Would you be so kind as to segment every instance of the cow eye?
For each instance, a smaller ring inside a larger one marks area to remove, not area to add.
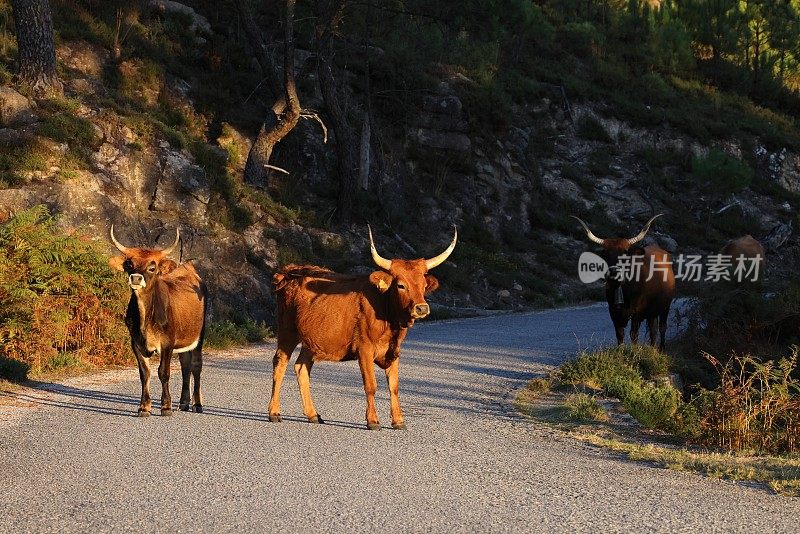
[[[156,266],[154,265],[150,265],[147,270],[148,270],[149,273],[152,273],[156,271]]]
[[[398,282],[397,284],[397,288],[401,290],[405,290],[406,288],[405,284],[401,282]]]

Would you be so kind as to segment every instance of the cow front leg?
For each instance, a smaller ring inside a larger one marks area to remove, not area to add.
[[[161,352],[158,373],[162,386],[161,407],[161,416],[172,416],[171,397],[169,389],[170,368],[170,364],[172,353],[172,348],[161,350]]]
[[[272,391],[268,410],[270,422],[282,422],[281,415],[280,391],[290,357],[298,342],[295,338],[287,339],[282,338],[279,332],[278,347],[273,358],[273,376]]]
[[[188,351],[179,354],[180,365],[181,367],[182,383],[179,407],[181,411],[188,411],[190,408],[190,392],[191,370],[192,351]]]
[[[151,373],[150,366],[150,359],[145,357],[137,347],[133,344],[133,350],[136,356],[138,365],[141,385],[141,397],[140,404],[138,409],[137,416],[142,417],[150,416],[152,403],[149,385]]]
[[[359,358],[359,365],[362,376],[363,384],[367,403],[366,412],[367,428],[370,430],[380,430],[381,426],[379,422],[375,405],[375,394],[377,390],[377,384],[374,371],[374,363],[372,355],[361,354]]]
[[[200,378],[202,370],[202,347],[199,346],[192,351],[191,368],[193,379],[193,397],[194,411],[197,413],[203,413],[203,403]]]
[[[300,353],[294,367],[300,392],[304,413],[310,423],[322,423],[324,422],[315,409],[311,395],[310,384],[310,372],[313,365],[313,358],[311,352],[303,348]]]
[[[390,395],[392,426],[395,429],[405,430],[406,426],[404,422],[404,416],[399,401],[399,358],[395,358],[389,366],[385,370],[386,377]]]

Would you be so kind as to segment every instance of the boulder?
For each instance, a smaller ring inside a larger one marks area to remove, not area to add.
[[[471,152],[471,141],[469,137],[463,133],[439,131],[422,128],[413,129],[409,134],[409,140],[420,148],[429,148],[460,153],[465,155]]]
[[[10,127],[23,125],[32,123],[36,120],[36,116],[33,111],[30,101],[24,96],[12,88],[7,86],[0,86],[0,127]]]
[[[149,209],[157,211],[177,211],[189,214],[195,218],[204,221],[207,216],[207,206],[211,197],[210,185],[202,168],[195,165],[184,153],[168,150],[162,156],[162,171]]]

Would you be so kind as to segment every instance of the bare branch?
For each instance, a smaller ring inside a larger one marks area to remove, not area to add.
[[[301,112],[300,117],[303,118],[316,120],[320,125],[323,131],[323,143],[327,145],[328,135],[328,131],[327,127],[317,113],[309,110]]]

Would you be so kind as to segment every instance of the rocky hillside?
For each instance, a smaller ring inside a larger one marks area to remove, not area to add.
[[[245,184],[242,175],[250,145],[270,104],[258,91],[260,76],[231,6],[215,9],[206,2],[153,1],[125,20],[128,33],[119,58],[109,46],[107,16],[90,2],[54,2],[58,60],[64,96],[34,97],[12,83],[13,49],[3,46],[0,97],[0,219],[33,205],[47,204],[66,233],[77,229],[106,242],[112,222],[121,241],[134,245],[166,245],[178,225],[183,235],[181,258],[194,260],[212,288],[214,318],[272,320],[274,304],[269,285],[274,268],[287,262],[313,262],[348,271],[370,271],[365,224],[372,223],[381,254],[390,258],[434,255],[448,244],[454,223],[459,228],[460,243],[450,261],[436,271],[443,285],[431,300],[446,306],[508,309],[579,301],[599,296],[599,287],[581,285],[576,276],[577,256],[588,247],[571,214],[587,219],[599,235],[633,235],[654,213],[665,213],[650,236],[674,252],[716,252],[726,240],[750,232],[768,245],[769,276],[790,277],[800,263],[800,241],[794,233],[800,198],[800,156],[791,136],[763,138],[759,135],[701,136],[669,119],[643,124],[601,98],[577,97],[562,87],[544,83],[524,97],[511,101],[499,124],[482,113],[493,101],[474,103],[482,83],[460,70],[433,60],[424,64],[427,86],[406,94],[401,119],[393,121],[393,104],[376,100],[374,134],[382,151],[372,155],[371,170],[356,199],[357,215],[351,227],[335,223],[337,180],[334,148],[316,121],[304,118],[275,151],[274,163],[290,173],[273,172],[266,190]],[[300,42],[295,64],[303,107],[327,117],[314,67],[314,50]],[[363,70],[351,66],[342,51],[337,74],[347,81],[345,102],[363,95]],[[771,111],[763,121],[773,121],[796,137],[793,119]],[[389,64],[391,51],[374,43],[368,52],[378,63]],[[388,75],[373,65],[376,92]],[[740,109],[742,123],[751,120],[752,106]],[[648,112],[649,102],[630,102]]]

